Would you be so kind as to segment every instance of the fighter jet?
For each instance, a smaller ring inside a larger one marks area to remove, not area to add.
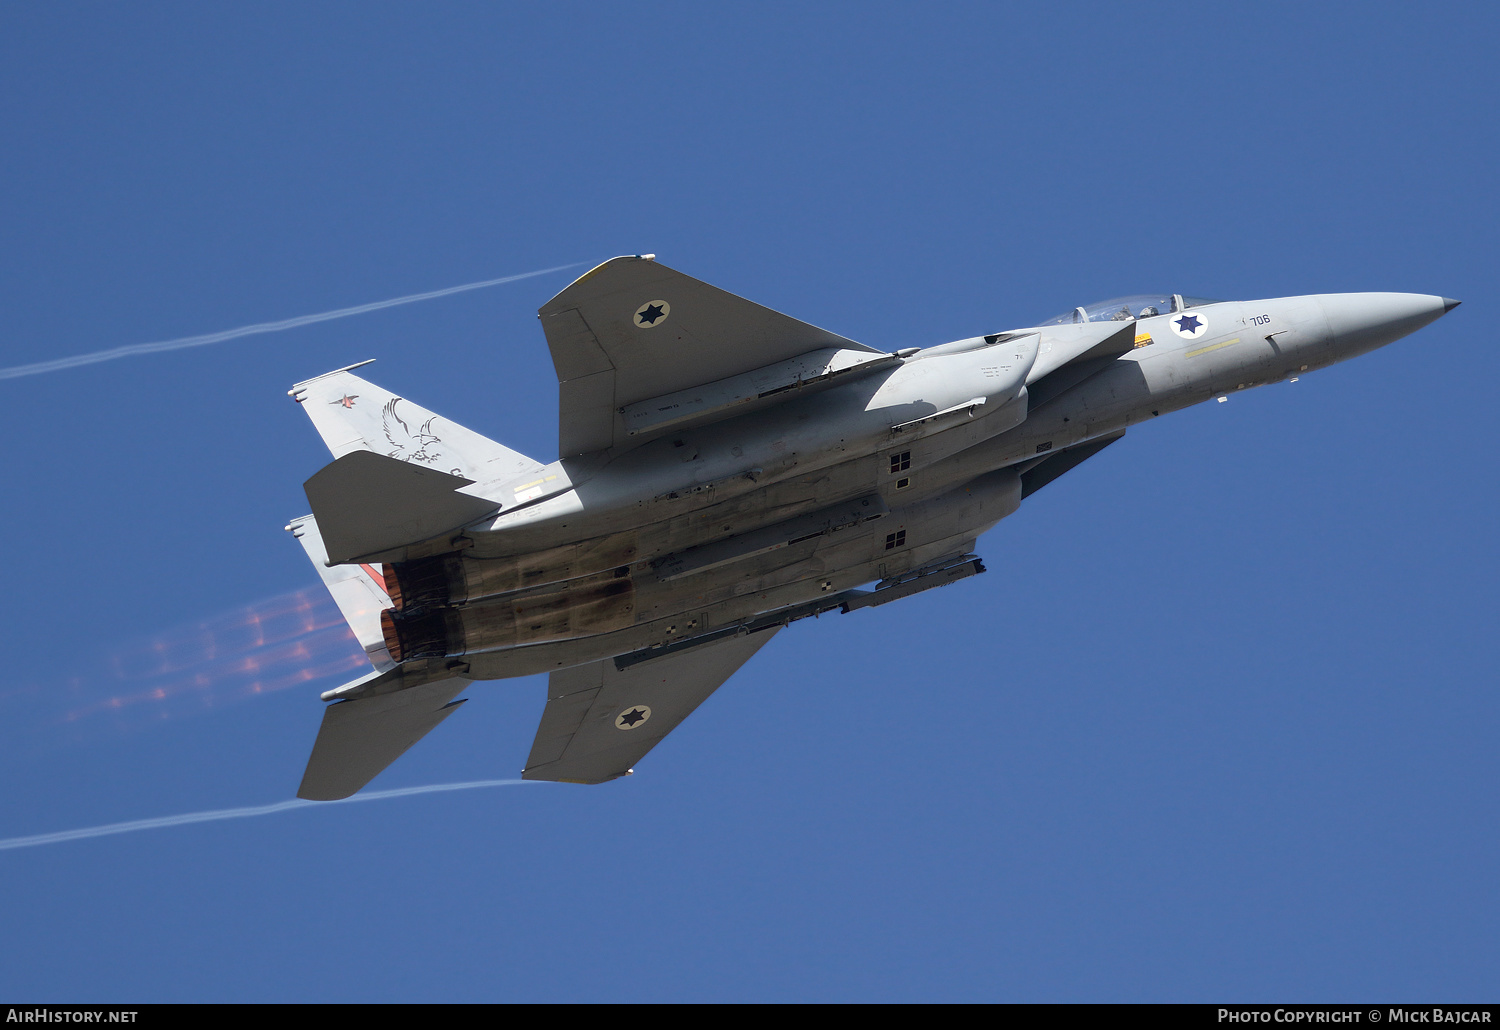
[[[321,695],[328,704],[298,795],[327,801],[353,795],[453,712],[473,681],[548,674],[547,700],[523,777],[594,784],[632,773],[633,766],[786,625],[815,615],[883,606],[984,572],[975,542],[1038,490],[1119,440],[1134,424],[1234,392],[1291,378],[1383,346],[1436,320],[1459,303],[1443,297],[1400,293],[1331,294],[1223,302],[1173,294],[1125,297],[1079,308],[1041,324],[889,353],[811,326],[637,255],[611,259],[580,277],[538,311],[560,386],[559,460],[540,463],[352,374],[355,365],[298,384],[292,390],[335,458],[304,483],[312,513],[291,525],[373,665],[369,674]]]

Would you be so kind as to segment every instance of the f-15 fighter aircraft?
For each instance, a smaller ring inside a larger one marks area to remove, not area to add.
[[[789,622],[830,611],[857,612],[984,572],[975,541],[1036,491],[1121,438],[1131,425],[1228,393],[1296,376],[1383,346],[1437,319],[1459,303],[1442,297],[1399,293],[1331,294],[1230,303],[1168,294],[1111,299],[1034,326],[886,353],[770,310],[638,255],[611,259],[580,277],[538,311],[560,382],[560,460],[540,463],[341,369],[299,384],[292,390],[335,458],[304,484],[314,514],[290,523],[372,663],[371,673],[322,695],[329,703],[298,796],[323,801],[351,796],[453,712],[472,681],[549,673],[547,701],[523,777],[597,784],[623,775]]]

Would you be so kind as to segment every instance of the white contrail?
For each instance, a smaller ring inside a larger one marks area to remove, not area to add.
[[[4,368],[0,368],[0,379],[8,379],[62,370],[127,357],[214,344],[249,335],[277,332],[325,321],[357,315],[396,306],[418,302],[534,277],[580,266],[580,262],[514,275],[472,283],[273,322],[261,323],[224,331],[163,341],[125,346],[47,361]]]
[[[202,822],[244,818],[272,814],[304,807],[379,800],[429,793],[526,784],[538,782],[514,779],[505,779],[419,786],[358,794],[340,801],[325,802],[296,799],[265,805],[206,811],[118,823],[66,831],[5,839],[0,839],[0,851]]]

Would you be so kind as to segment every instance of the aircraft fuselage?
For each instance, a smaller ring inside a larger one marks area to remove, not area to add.
[[[1453,304],[1438,297],[1408,294],[1337,294],[1209,304],[1120,323],[1134,329],[1134,346],[1080,382],[1037,402],[1046,379],[1027,384],[1027,375],[1064,341],[1043,328],[976,338],[906,354],[899,364],[744,415],[664,433],[636,448],[555,463],[536,489],[538,495],[465,532],[467,546],[458,552],[397,564],[409,604],[389,617],[387,637],[398,660],[461,658],[475,679],[527,675],[722,631],[768,612],[795,610],[875,579],[886,582],[972,548],[975,538],[1020,506],[1029,470],[1082,444],[1115,438],[1132,425],[1219,396],[1296,376],[1390,343],[1439,317]],[[866,509],[840,509],[863,498]]]

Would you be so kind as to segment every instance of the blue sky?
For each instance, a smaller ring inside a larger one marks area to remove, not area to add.
[[[1159,290],[1231,299],[1363,290],[1440,293],[1465,305],[1418,335],[1345,365],[1154,421],[1036,496],[980,542],[989,574],[900,604],[790,627],[625,780],[595,788],[535,785],[424,795],[5,851],[0,996],[44,1000],[1494,1000],[1500,963],[1497,808],[1495,351],[1497,82],[1489,4],[1076,4],[34,5],[0,4],[0,366],[225,329],[637,251],[863,343],[895,349],[999,331],[1112,295]],[[346,679],[347,650],[302,552],[282,529],[327,452],[285,391],[294,381],[370,357],[370,379],[544,461],[556,455],[555,377],[533,312],[570,277],[558,274],[214,346],[4,381],[7,666],[0,678],[0,838],[291,798],[321,717],[317,693]],[[375,783],[383,789],[514,776],[544,703],[541,679],[476,684],[468,705]]]

